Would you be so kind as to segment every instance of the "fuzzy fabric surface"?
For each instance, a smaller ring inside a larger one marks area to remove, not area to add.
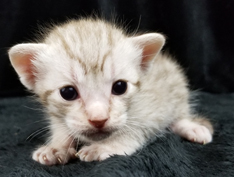
[[[209,177],[213,176],[217,177],[222,176],[228,177],[234,175],[234,123],[233,125],[234,115],[233,111],[234,103],[234,94],[226,94],[217,95],[201,92],[197,98],[197,105],[196,109],[198,113],[208,116],[214,124],[215,131],[212,143],[205,145],[195,144],[187,141],[172,133],[168,133],[163,137],[153,139],[142,149],[130,156],[114,156],[102,162],[82,162],[77,159],[65,165],[49,166],[44,166],[32,160],[31,155],[34,148],[45,142],[46,132],[39,134],[38,129],[45,127],[44,116],[40,110],[42,108],[37,104],[24,97],[12,98],[0,98],[0,105],[0,169],[1,177],[22,176],[44,177],[61,176],[65,177],[80,176],[98,176],[102,177],[109,176],[126,176],[130,177],[147,176],[174,176],[183,177],[204,176]]]

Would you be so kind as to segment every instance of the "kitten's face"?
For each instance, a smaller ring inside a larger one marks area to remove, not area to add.
[[[165,40],[161,34],[155,33],[151,33],[138,36],[127,37],[121,29],[100,20],[88,20],[73,21],[61,26],[55,27],[46,37],[43,43],[18,44],[9,50],[9,56],[12,64],[19,76],[22,83],[30,90],[36,93],[44,104],[51,118],[52,124],[66,130],[73,136],[88,140],[97,140],[102,139],[114,132],[124,128],[128,119],[128,109],[130,100],[138,91],[140,76],[150,64],[150,62],[161,49],[164,44]]]
[[[139,64],[136,62],[139,55],[135,48],[127,40],[118,44],[110,50],[105,51],[106,46],[99,46],[93,51],[98,51],[95,56],[85,56],[82,51],[78,51],[74,59],[70,58],[67,53],[63,51],[57,46],[48,46],[44,52],[38,56],[38,60],[34,63],[39,73],[38,80],[36,83],[36,91],[45,103],[48,111],[55,123],[64,125],[64,128],[67,128],[70,133],[77,137],[87,138],[92,140],[96,140],[104,138],[113,132],[123,128],[128,118],[128,108],[129,100],[138,90],[137,85],[139,78]],[[92,123],[92,121],[101,121],[106,119],[106,121],[103,127],[95,127]],[[100,64],[94,65],[93,60]],[[82,61],[86,59],[86,63]]]

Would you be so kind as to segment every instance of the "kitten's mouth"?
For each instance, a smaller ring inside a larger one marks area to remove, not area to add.
[[[91,131],[86,131],[82,133],[82,134],[91,140],[95,141],[99,141],[107,138],[113,133],[113,131],[99,130],[93,130]]]

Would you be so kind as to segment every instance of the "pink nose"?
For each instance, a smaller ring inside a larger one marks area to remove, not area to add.
[[[103,128],[105,123],[108,119],[103,119],[105,120],[89,120],[89,123],[95,127],[99,129]]]

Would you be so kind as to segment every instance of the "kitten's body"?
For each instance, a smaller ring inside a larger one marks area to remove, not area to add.
[[[187,88],[187,82],[179,66],[168,56],[160,52],[165,40],[161,34],[153,33],[137,36],[126,36],[122,30],[101,20],[84,19],[77,21],[72,21],[60,26],[55,27],[51,32],[47,34],[43,42],[36,44],[19,44],[12,48],[9,53],[12,64],[21,78],[21,82],[29,89],[34,91],[45,106],[51,122],[51,137],[48,144],[39,148],[33,154],[33,159],[43,164],[50,165],[60,163],[65,163],[71,158],[75,157],[77,140],[87,144],[78,151],[79,158],[84,161],[103,160],[114,154],[124,155],[133,153],[144,145],[149,139],[162,133],[167,127],[188,140],[200,143],[209,143],[212,139],[212,127],[209,122],[192,114],[189,102],[189,92]],[[64,100],[61,92],[66,86],[70,86],[77,91],[77,98],[70,100]],[[127,89],[124,93],[116,94],[114,86],[119,80],[122,85],[127,82]]]

